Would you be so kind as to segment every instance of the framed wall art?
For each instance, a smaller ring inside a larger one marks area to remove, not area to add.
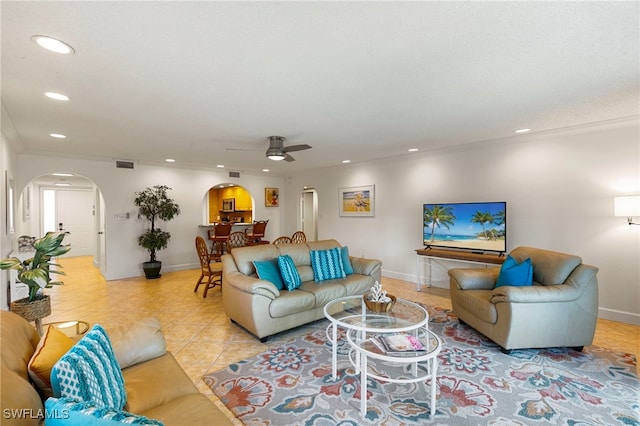
[[[278,207],[279,205],[279,188],[265,188],[265,207]]]
[[[339,188],[339,216],[374,217],[375,198],[375,190],[374,185],[369,185],[365,186]]]

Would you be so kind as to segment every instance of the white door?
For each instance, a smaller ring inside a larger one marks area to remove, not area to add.
[[[304,190],[301,196],[301,225],[302,230],[305,234],[308,241],[317,241],[317,194],[314,189]]]
[[[70,244],[72,248],[68,256],[85,256],[94,254],[93,246],[94,204],[94,194],[92,190],[62,190],[58,189],[56,192],[56,229],[71,233],[65,239],[65,243]]]

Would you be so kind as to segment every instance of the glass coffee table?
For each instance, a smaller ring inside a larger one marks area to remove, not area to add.
[[[326,331],[328,340],[332,343],[332,378],[337,379],[337,367],[338,327],[343,327],[349,347],[349,359],[351,363],[360,374],[361,390],[361,413],[366,415],[367,395],[367,377],[381,381],[399,383],[421,382],[431,378],[430,407],[431,415],[435,414],[437,357],[441,349],[441,340],[428,329],[428,312],[421,306],[408,300],[398,299],[390,312],[376,313],[368,310],[361,295],[340,298],[326,304],[324,308],[325,317],[331,321]],[[414,336],[424,345],[425,351],[397,352],[386,352],[373,343],[372,338],[398,333]],[[411,365],[411,377],[400,377],[402,372],[390,370],[385,377],[375,372],[385,369],[380,368],[370,369],[368,364],[377,362],[397,364],[400,366]],[[419,364],[423,364],[426,368],[419,372]]]

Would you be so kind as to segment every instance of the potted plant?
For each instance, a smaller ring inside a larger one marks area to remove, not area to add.
[[[71,249],[70,245],[62,245],[66,232],[48,232],[45,236],[33,242],[34,256],[23,261],[15,257],[0,259],[0,270],[13,269],[17,271],[17,279],[28,287],[29,293],[28,297],[11,302],[10,310],[30,321],[36,321],[37,325],[41,318],[48,316],[51,312],[49,296],[42,294],[41,289],[63,284],[59,281],[51,281],[51,274],[65,275],[63,271],[50,268],[61,266],[51,262],[52,258],[65,254]]]
[[[371,287],[370,292],[364,295],[363,297],[366,307],[370,310],[377,313],[389,312],[396,300],[396,297],[387,293],[386,291],[382,289],[382,285],[377,281],[375,281],[374,285]]]
[[[164,221],[168,221],[172,219],[180,213],[180,208],[172,199],[168,197],[167,192],[170,188],[164,185],[155,185],[135,194],[134,204],[139,208],[138,218],[143,218],[150,222],[150,226],[143,234],[138,237],[138,244],[149,252],[150,260],[143,263],[143,269],[147,279],[160,278],[161,262],[156,259],[156,252],[167,247],[169,241],[171,236],[169,232],[164,231],[156,227],[156,221],[160,220]]]

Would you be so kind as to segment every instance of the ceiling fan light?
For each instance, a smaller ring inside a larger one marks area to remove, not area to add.
[[[275,154],[268,154],[267,157],[272,160],[277,161],[284,160],[285,158],[286,157],[282,154],[277,153]]]

